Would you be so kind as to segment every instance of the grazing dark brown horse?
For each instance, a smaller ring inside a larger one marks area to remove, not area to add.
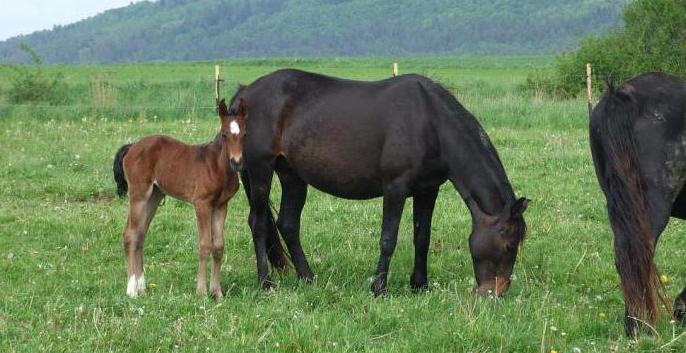
[[[593,111],[590,121],[590,143],[598,181],[606,197],[609,217],[614,236],[615,264],[620,276],[625,304],[625,328],[628,335],[636,335],[644,323],[651,325],[660,317],[659,302],[666,304],[654,259],[655,246],[670,217],[686,219],[686,130],[686,81],[663,73],[646,73],[630,80],[616,88],[609,84],[603,97]],[[682,322],[686,320],[686,287],[675,301],[674,316]]]
[[[525,234],[524,211],[529,200],[516,198],[494,147],[476,119],[446,90],[427,78],[417,75],[406,75],[376,82],[364,82],[341,79],[295,70],[280,70],[262,77],[244,89],[239,96],[250,102],[251,117],[247,122],[247,135],[244,147],[245,170],[240,174],[251,205],[249,222],[252,230],[257,259],[258,281],[265,288],[270,287],[266,257],[266,240],[273,237],[270,219],[269,196],[273,172],[277,172],[282,188],[282,196],[277,225],[287,245],[299,277],[310,280],[313,276],[299,240],[301,210],[305,203],[308,184],[329,194],[348,199],[367,199],[383,196],[383,218],[380,244],[381,252],[372,289],[376,295],[384,292],[392,254],[396,245],[398,227],[406,197],[413,197],[415,263],[409,284],[418,290],[427,286],[427,262],[432,214],[440,185],[449,179],[460,193],[471,211],[473,222],[470,244],[478,292],[500,295],[508,289],[519,245]]]
[[[187,145],[167,136],[158,135],[145,137],[136,143],[122,146],[116,154],[113,169],[118,193],[121,197],[128,191],[130,204],[128,220],[123,233],[127,267],[127,294],[133,298],[146,289],[143,271],[143,242],[150,223],[161,200],[166,195],[192,203],[195,209],[198,233],[199,266],[197,280],[197,293],[206,295],[206,266],[208,255],[212,253],[213,261],[210,284],[210,292],[216,298],[221,298],[220,271],[224,247],[223,229],[227,210],[227,204],[239,187],[238,176],[234,170],[242,167],[242,151],[247,111],[245,100],[239,98],[229,111],[223,99],[217,105],[221,128],[214,141],[203,145]],[[271,259],[281,250],[281,268],[288,263],[282,248],[272,249]]]

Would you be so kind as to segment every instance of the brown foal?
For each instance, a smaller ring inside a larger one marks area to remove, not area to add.
[[[206,295],[206,266],[208,255],[212,253],[213,263],[210,282],[210,293],[216,298],[221,298],[220,271],[224,246],[223,229],[227,211],[227,203],[238,190],[239,184],[237,173],[242,167],[242,153],[247,109],[245,100],[241,97],[229,111],[223,99],[216,104],[221,124],[221,130],[212,142],[202,145],[188,145],[167,136],[157,135],[145,137],[136,143],[122,146],[115,156],[114,173],[120,197],[128,190],[130,202],[128,220],[123,234],[127,268],[127,294],[133,298],[146,289],[143,268],[143,245],[146,232],[161,200],[167,195],[193,204],[197,220],[199,263],[197,281],[197,294]]]

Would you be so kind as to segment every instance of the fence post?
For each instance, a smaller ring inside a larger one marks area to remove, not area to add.
[[[398,64],[395,60],[392,65],[392,73],[393,77],[398,76]]]
[[[588,104],[588,108],[589,118],[590,118],[592,111],[593,107],[592,98],[592,73],[591,64],[587,62],[586,67],[586,89]]]
[[[219,65],[215,65],[215,96],[217,105],[219,103],[220,87],[220,81],[222,81],[220,78],[220,69]]]

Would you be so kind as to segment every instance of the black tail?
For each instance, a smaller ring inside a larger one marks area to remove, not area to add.
[[[128,183],[127,183],[123,167],[123,160],[128,151],[132,144],[125,144],[116,152],[113,165],[113,171],[114,179],[117,185],[117,196],[122,197],[127,193],[128,189]]]
[[[271,229],[268,233],[266,240],[267,252],[268,258],[273,267],[277,268],[280,272],[288,272],[290,261],[288,256],[281,242],[278,229],[272,209],[270,207],[269,218]],[[240,174],[246,196],[250,202],[250,188],[249,179],[245,170],[243,170]]]
[[[615,263],[620,276],[627,312],[627,333],[634,334],[633,330],[642,321],[652,325],[660,316],[658,300],[667,303],[661,291],[661,286],[654,258],[654,250],[655,246],[648,216],[646,196],[643,189],[645,182],[641,176],[636,141],[632,131],[633,123],[638,115],[636,104],[632,101],[632,97],[616,90],[610,82],[604,98],[603,106],[598,105],[593,114],[591,124],[591,136],[592,150],[597,166],[604,170],[598,177],[605,186],[609,217],[615,237]]]

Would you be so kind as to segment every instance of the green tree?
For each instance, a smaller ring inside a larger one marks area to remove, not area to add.
[[[637,0],[626,7],[623,17],[624,27],[600,37],[592,36],[581,41],[577,51],[558,57],[557,68],[552,77],[541,76],[531,77],[528,82],[530,87],[540,87],[551,93],[569,97],[578,95],[584,89],[585,64],[591,62],[596,78],[608,77],[614,80],[624,80],[647,71],[659,71],[686,76],[686,0]]]

